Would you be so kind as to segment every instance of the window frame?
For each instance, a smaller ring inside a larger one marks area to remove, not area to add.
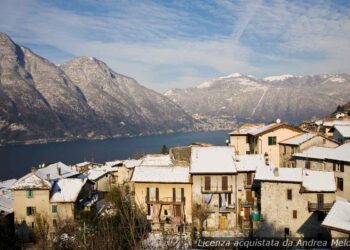
[[[273,146],[277,145],[277,137],[275,136],[268,136],[268,146]]]

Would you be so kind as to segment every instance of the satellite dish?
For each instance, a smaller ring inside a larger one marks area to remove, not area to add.
[[[281,119],[278,118],[276,121],[276,123],[280,124],[281,123]]]

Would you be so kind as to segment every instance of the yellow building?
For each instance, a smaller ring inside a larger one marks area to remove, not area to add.
[[[153,231],[164,230],[175,233],[184,231],[186,225],[192,222],[192,218],[191,207],[192,203],[191,196],[191,184],[189,171],[189,167],[168,165],[157,165],[157,161],[155,161],[156,166],[146,165],[148,166],[139,166],[135,167],[131,180],[134,188],[135,196],[136,201],[147,211],[147,219],[151,222]]]

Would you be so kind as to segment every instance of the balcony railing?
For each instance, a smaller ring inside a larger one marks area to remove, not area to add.
[[[241,207],[253,207],[254,205],[254,200],[249,200],[251,201],[245,200],[240,202]]]
[[[202,193],[231,193],[232,191],[232,187],[230,186],[224,187],[226,188],[215,186],[211,186],[208,190],[208,188],[202,186],[201,189]]]
[[[308,202],[308,208],[309,212],[320,211],[328,211],[332,208],[333,204],[334,203],[316,203]]]
[[[148,204],[165,204],[163,205],[172,204],[185,204],[186,198],[187,197],[183,197],[183,199],[181,200],[176,200],[174,201],[173,197],[162,197],[158,200],[154,199],[150,200],[152,199],[147,199],[147,197],[145,197],[145,202]]]

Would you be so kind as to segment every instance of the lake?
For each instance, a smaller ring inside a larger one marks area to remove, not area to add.
[[[166,144],[168,147],[189,145],[194,142],[204,142],[216,145],[225,145],[228,131],[211,131],[209,132],[200,132],[180,133],[161,135],[134,137],[127,137],[112,139],[91,141],[83,140],[65,142],[30,145],[10,145],[0,147],[0,180],[12,178],[19,178],[28,173],[33,166],[37,167],[42,163],[51,163],[60,161],[66,164],[76,163],[86,161],[92,161],[100,163],[107,161],[119,159],[127,159],[138,153],[159,153],[163,144]]]

